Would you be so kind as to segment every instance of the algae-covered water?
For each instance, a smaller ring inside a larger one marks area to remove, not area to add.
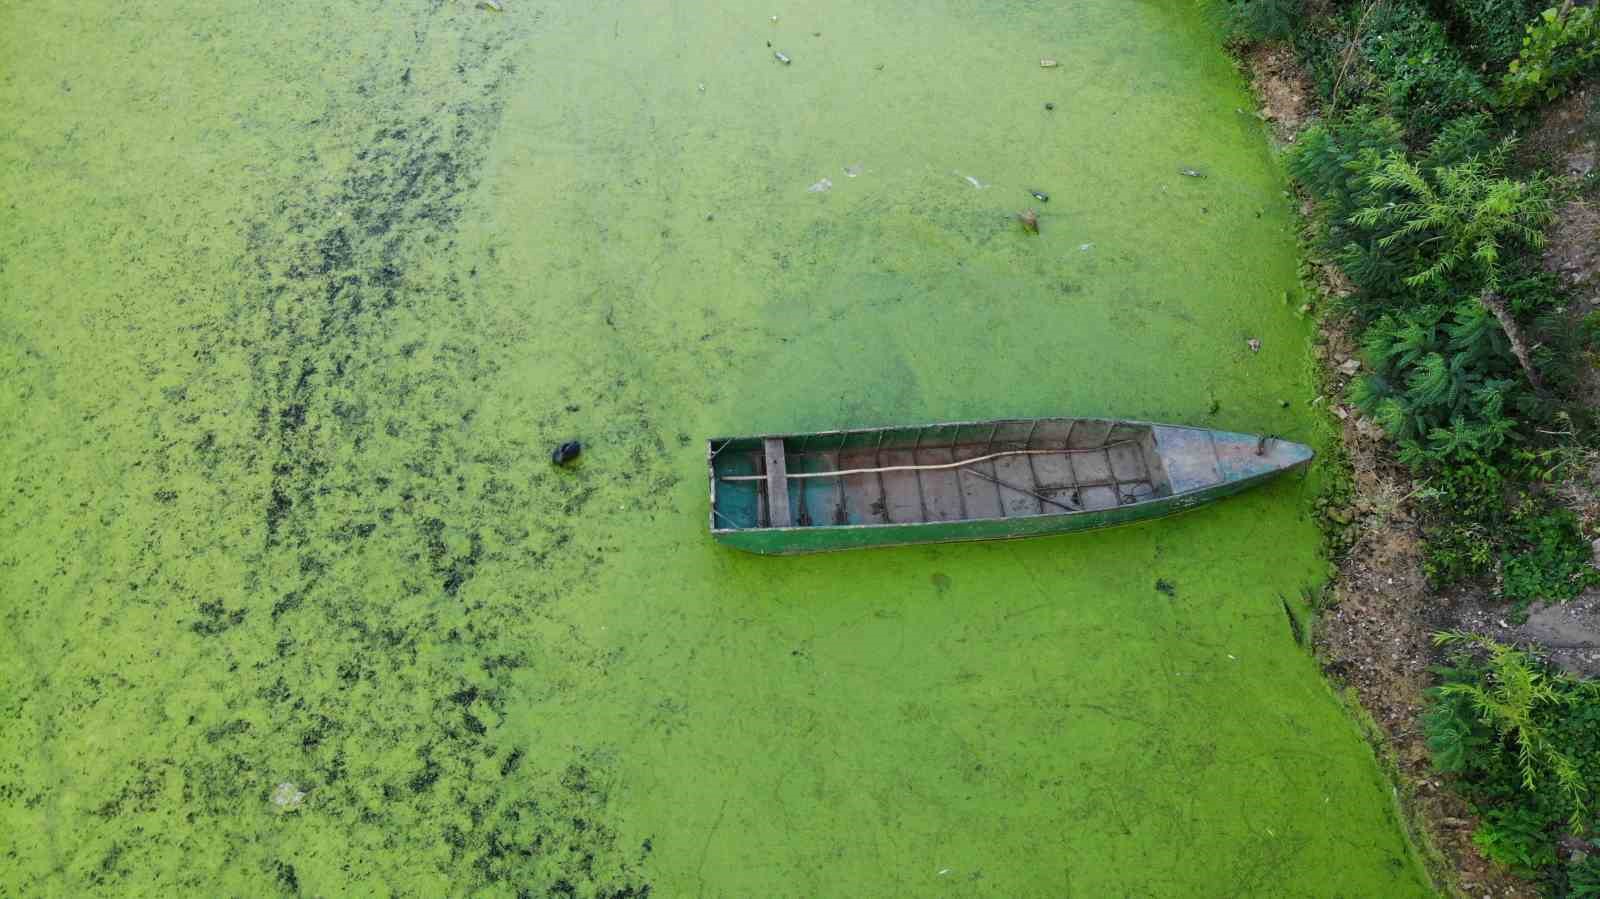
[[[741,556],[708,540],[703,438],[717,435],[1021,415],[1114,415],[1314,438],[1290,210],[1247,92],[1188,1],[780,3],[506,1],[500,14],[462,2],[285,4],[137,0],[119,4],[5,4],[0,14],[0,523],[1,895],[968,896],[1397,896],[1426,894],[1369,751],[1291,632],[1282,603],[1322,576],[1304,480],[1292,479],[1174,520],[1078,537],[779,559]],[[587,445],[574,470],[552,468],[549,448],[574,437]],[[1041,234],[1025,235],[1011,214],[1038,209]]]

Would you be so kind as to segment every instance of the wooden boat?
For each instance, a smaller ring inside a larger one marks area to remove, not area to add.
[[[708,442],[711,528],[715,540],[743,550],[765,554],[792,554],[877,546],[1029,537],[1105,527],[1173,514],[1237,492],[1308,463],[1314,454],[1308,446],[1271,437],[1134,421],[1081,418],[1037,418],[713,439]]]

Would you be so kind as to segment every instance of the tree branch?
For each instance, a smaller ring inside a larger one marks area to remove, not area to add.
[[[1532,361],[1529,345],[1521,327],[1514,319],[1501,296],[1493,291],[1487,291],[1479,296],[1480,303],[1493,314],[1510,342],[1511,349],[1522,368],[1528,380],[1537,391],[1543,392],[1544,386],[1542,379]]]

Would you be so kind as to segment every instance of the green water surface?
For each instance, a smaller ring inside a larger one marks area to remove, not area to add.
[[[301,4],[177,1],[39,5],[0,0],[0,712],[0,895],[607,896],[1426,896],[1372,756],[1289,628],[1282,601],[1323,575],[1304,480],[1292,479],[1174,520],[1086,536],[780,559],[740,556],[708,539],[703,438],[718,435],[1055,413],[1131,417],[1314,439],[1290,208],[1245,87],[1188,1],[741,3],[506,0],[503,13],[443,0]],[[587,449],[572,471],[550,466],[549,448],[576,437]],[[1025,235],[1011,215],[1032,205],[1042,233]]]

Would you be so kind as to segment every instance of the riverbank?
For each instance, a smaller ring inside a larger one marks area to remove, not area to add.
[[[1594,84],[1579,81],[1554,102],[1515,118],[1522,135],[1514,167],[1520,172],[1550,171],[1565,181],[1544,232],[1549,243],[1525,251],[1557,301],[1542,309],[1523,308],[1548,385],[1534,384],[1546,403],[1523,410],[1527,438],[1499,464],[1518,479],[1494,489],[1570,528],[1545,530],[1552,542],[1531,568],[1576,583],[1545,579],[1551,602],[1508,581],[1531,567],[1513,559],[1466,578],[1448,569],[1447,547],[1480,525],[1451,503],[1451,470],[1461,471],[1462,461],[1404,462],[1392,427],[1360,401],[1374,376],[1372,286],[1355,283],[1342,266],[1358,258],[1328,243],[1328,188],[1300,184],[1307,256],[1306,280],[1318,294],[1319,335],[1312,353],[1320,387],[1315,403],[1340,439],[1339,470],[1318,505],[1336,576],[1320,597],[1316,644],[1326,672],[1372,722],[1377,751],[1386,758],[1409,822],[1440,888],[1457,895],[1530,896],[1576,888],[1595,852],[1581,828],[1568,832],[1546,821],[1508,841],[1504,811],[1516,804],[1478,792],[1487,774],[1451,752],[1438,667],[1476,664],[1437,644],[1436,634],[1466,631],[1524,649],[1556,670],[1591,678],[1600,666],[1600,593],[1593,590],[1588,541],[1595,536],[1600,454],[1594,444],[1595,362],[1592,324],[1600,299],[1593,169],[1600,119]],[[1368,48],[1387,39],[1400,54],[1426,16],[1369,19],[1311,5],[1254,3],[1255,10],[1294,8],[1301,36],[1289,41],[1259,34],[1234,45],[1242,67],[1251,75],[1260,113],[1301,176],[1312,172],[1305,140],[1324,142],[1338,122],[1379,109],[1406,125],[1408,110],[1425,108],[1437,95],[1347,94],[1317,77],[1318,53],[1333,53],[1341,76],[1383,66]],[[1354,189],[1361,164],[1354,154],[1345,158]],[[1433,141],[1436,133],[1422,126],[1411,146]],[[1489,672],[1479,681],[1494,690],[1503,673]],[[1479,109],[1492,110],[1488,93]]]

